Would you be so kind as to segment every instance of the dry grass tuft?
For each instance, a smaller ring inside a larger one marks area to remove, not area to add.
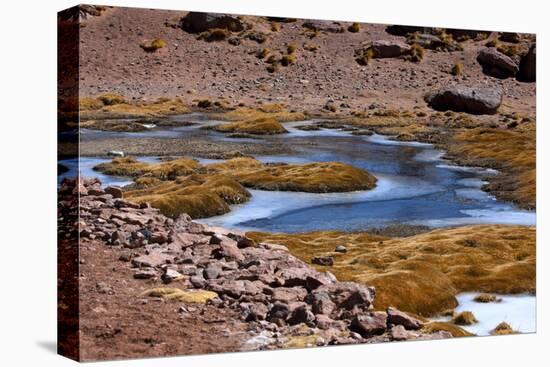
[[[287,47],[287,54],[291,55],[292,54],[296,51],[297,47],[297,45],[295,44],[288,44]]]
[[[241,121],[262,119],[269,118],[273,118],[279,122],[284,122],[305,120],[307,116],[303,113],[290,111],[284,106],[280,104],[265,104],[257,109],[245,107],[241,107],[234,110],[222,113],[213,114],[213,118],[221,120],[234,121]]]
[[[149,53],[151,53],[155,52],[160,49],[165,47],[166,46],[166,42],[164,40],[160,39],[155,39],[148,43],[144,43],[140,44],[140,47],[145,51]]]
[[[491,332],[491,335],[507,335],[516,334],[517,332],[513,330],[511,326],[507,323],[506,322],[502,322],[496,326]]]
[[[353,22],[347,29],[348,31],[352,33],[356,33],[360,32],[361,28],[359,23]]]
[[[129,200],[137,203],[148,202],[154,207],[159,209],[164,215],[175,218],[184,213],[188,214],[195,219],[224,214],[230,211],[229,205],[243,203],[249,200],[250,194],[244,187],[234,180],[228,177],[220,175],[203,175],[197,174],[185,177],[179,177],[172,181],[165,181],[157,185],[141,189],[126,191],[123,196]]]
[[[295,63],[296,61],[296,56],[292,54],[293,55],[283,55],[281,58],[280,62],[282,66],[286,66],[285,67]]]
[[[319,47],[317,45],[309,43],[304,43],[303,46],[304,49],[311,52],[315,52],[317,51]]]
[[[415,43],[413,43],[406,58],[411,61],[414,62],[419,62],[423,59],[425,52],[424,48],[421,46]]]
[[[461,325],[465,326],[472,325],[478,322],[473,313],[469,311],[463,311],[452,318],[451,322],[456,325]]]
[[[213,129],[220,132],[229,133],[253,134],[260,135],[270,135],[286,133],[288,132],[283,126],[283,125],[274,118],[270,117],[256,119],[232,122],[231,123],[221,124],[213,127]]]
[[[203,40],[207,42],[217,42],[226,40],[231,34],[229,30],[225,29],[212,29],[201,33],[197,38],[199,40]]]
[[[143,292],[139,297],[157,297],[162,298],[166,300],[183,302],[188,303],[198,303],[203,304],[212,299],[218,297],[217,293],[211,291],[201,290],[184,290],[177,288],[156,288]]]
[[[99,164],[93,169],[109,175],[134,177],[138,177],[146,175],[162,180],[172,180],[179,176],[193,174],[200,166],[198,162],[189,158],[181,158],[169,161],[152,164],[141,162],[131,157],[116,157],[111,162]]]
[[[80,116],[81,120],[129,118],[137,118],[160,117],[167,115],[189,113],[188,109],[179,98],[169,99],[164,97],[153,102],[140,101],[130,102],[123,97],[114,93],[107,93],[94,97],[80,97],[79,102]]]
[[[473,336],[475,335],[462,328],[456,325],[450,323],[444,322],[432,322],[425,324],[421,331],[431,334],[431,333],[435,333],[439,331],[446,331],[452,334],[453,337],[462,337]]]
[[[233,158],[221,163],[211,164],[206,167],[215,172],[224,174],[235,179],[246,187],[276,191],[293,191],[321,193],[326,192],[342,192],[373,189],[376,183],[376,178],[365,171],[339,162],[315,163],[300,165],[291,164],[267,165],[253,158]]]
[[[500,302],[501,300],[494,295],[485,293],[483,293],[474,297],[474,301],[480,303],[489,303]]]
[[[287,246],[291,252],[303,260],[308,262],[313,256],[330,255],[335,257],[335,263],[331,270],[339,279],[359,282],[376,286],[375,308],[383,310],[390,306],[422,316],[431,316],[457,306],[455,295],[461,292],[472,291],[493,293],[514,294],[535,291],[536,268],[535,263],[535,227],[495,225],[482,225],[442,229],[403,238],[388,238],[362,233],[348,233],[328,231],[294,234],[277,234],[250,232],[250,236],[259,242],[277,243]],[[345,245],[349,251],[344,254],[332,252],[337,244]],[[471,240],[475,240],[476,246],[470,246]]]
[[[457,76],[462,75],[464,67],[462,63],[460,62],[456,62],[451,69],[450,72],[452,75]]]

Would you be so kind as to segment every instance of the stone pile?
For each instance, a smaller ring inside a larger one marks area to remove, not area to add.
[[[293,339],[306,340],[302,346],[358,343],[399,340],[447,338],[450,334],[442,331],[432,334],[422,333],[423,321],[392,308],[385,311],[374,311],[375,289],[358,283],[338,281],[331,272],[320,272],[289,253],[285,246],[265,243],[256,243],[241,232],[205,225],[192,221],[188,215],[182,215],[176,220],[166,217],[147,204],[137,205],[124,200],[118,188],[110,187],[103,189],[98,179],[92,179],[79,181],[66,179],[60,187],[59,205],[61,209],[75,208],[75,194],[80,196],[80,219],[76,225],[82,242],[91,241],[100,242],[120,252],[120,260],[132,268],[134,278],[143,279],[159,287],[147,294],[174,300],[187,300],[200,299],[221,308],[230,308],[239,311],[243,323],[247,323],[248,329],[264,337],[264,342],[255,344],[248,349],[265,349],[302,345],[293,343]],[[60,223],[60,228],[71,227]]]

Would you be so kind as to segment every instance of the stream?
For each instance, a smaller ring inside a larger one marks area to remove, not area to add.
[[[296,153],[291,156],[256,156],[262,162],[300,163],[338,161],[365,169],[378,178],[377,186],[373,190],[342,193],[315,193],[250,190],[252,197],[247,203],[232,206],[232,211],[224,215],[199,220],[204,223],[238,229],[289,233],[319,230],[357,231],[397,224],[425,225],[431,227],[441,227],[471,224],[505,224],[536,225],[536,212],[519,209],[512,204],[499,201],[481,189],[487,177],[496,174],[494,170],[475,167],[454,166],[446,160],[444,152],[436,149],[430,144],[415,142],[402,142],[380,135],[362,136],[338,129],[325,129],[305,131],[295,128],[314,121],[302,121],[285,123],[288,134],[266,136],[261,139],[240,138],[235,139],[214,131],[201,129],[202,126],[213,125],[221,122],[204,119],[204,115],[193,114],[170,117],[175,120],[191,120],[195,125],[181,127],[157,129],[138,133],[81,130],[81,140],[120,137],[186,137],[201,136],[216,141],[222,140],[262,144],[266,142],[291,145]],[[132,182],[131,178],[104,175],[91,169],[96,165],[110,159],[91,157],[80,157],[80,170],[83,177],[96,176],[106,185],[124,186]],[[59,161],[68,167],[70,171],[58,177],[74,176],[79,164],[77,159]],[[137,157],[141,161],[158,162],[158,157]],[[196,158],[203,164],[213,163],[219,160]]]

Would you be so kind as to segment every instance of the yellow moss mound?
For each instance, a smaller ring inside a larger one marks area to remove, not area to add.
[[[231,121],[238,121],[253,120],[265,118],[273,118],[279,122],[297,121],[306,119],[306,115],[301,112],[294,112],[290,111],[284,106],[280,104],[265,104],[257,109],[245,107],[241,107],[225,113],[214,114],[213,117],[217,119]]]
[[[211,291],[201,290],[184,290],[177,288],[156,288],[143,292],[139,297],[159,297],[167,300],[184,302],[187,303],[198,303],[203,304],[212,299],[218,297],[217,293]]]
[[[187,175],[191,174],[200,167],[199,163],[193,159],[183,158],[152,164],[141,162],[131,157],[123,157],[119,158],[115,158],[110,162],[97,165],[93,169],[109,175],[136,177],[147,175],[147,176],[161,180],[165,180],[174,179],[178,176]],[[149,179],[148,186],[153,182],[152,179]],[[142,178],[142,182],[145,182],[146,178]]]
[[[505,200],[513,201],[527,208],[535,208],[536,202],[536,142],[534,129],[507,130],[497,129],[478,128],[465,130],[454,137],[454,142],[450,146],[450,153],[466,160],[484,161],[485,166],[493,166],[499,169],[506,170],[507,176],[502,175],[491,180],[490,185],[499,192],[499,197]]]
[[[451,322],[456,325],[472,325],[478,322],[478,321],[472,312],[468,311],[463,311],[452,318]]]
[[[283,127],[283,125],[274,118],[270,117],[268,118],[261,118],[250,120],[238,121],[225,124],[221,124],[213,127],[214,130],[226,133],[242,133],[264,135],[280,134],[289,132]]]
[[[219,175],[192,175],[187,177],[179,177],[173,181],[166,181],[156,185],[142,189],[128,191],[124,193],[124,198],[137,203],[148,202],[154,207],[159,209],[165,216],[176,217],[185,212],[195,219],[224,214],[230,211],[229,205],[246,202],[250,198],[250,194],[242,185],[228,177]]]
[[[440,331],[446,331],[452,334],[453,337],[460,337],[473,336],[475,335],[458,326],[445,322],[430,322],[423,327],[421,331],[431,334]]]
[[[246,187],[268,190],[281,191],[294,191],[322,193],[327,192],[342,192],[373,189],[377,179],[366,171],[339,162],[314,163],[299,165],[290,164],[272,165],[266,165],[253,158],[235,158],[222,163],[213,164],[206,166],[210,169],[232,177]]]
[[[314,256],[327,255],[334,256],[335,262],[331,270],[340,280],[355,281],[376,286],[375,308],[383,310],[392,305],[405,311],[424,316],[431,316],[457,306],[455,295],[465,291],[509,294],[535,292],[536,267],[535,256],[535,227],[495,225],[479,225],[435,230],[409,237],[392,239],[361,233],[348,233],[328,231],[299,234],[277,234],[250,232],[249,236],[259,242],[283,244],[294,254],[306,262]],[[345,253],[334,253],[336,245],[344,245],[349,250]]]
[[[122,96],[112,93],[108,93],[93,97],[81,97],[79,100],[80,118],[83,120],[96,119],[137,118],[160,117],[167,115],[188,113],[190,111],[179,98],[169,99],[171,98],[160,98],[155,101],[136,101],[129,102]]]
[[[491,332],[491,335],[507,335],[516,334],[517,332],[513,330],[511,326],[505,322],[502,322],[494,328]]]

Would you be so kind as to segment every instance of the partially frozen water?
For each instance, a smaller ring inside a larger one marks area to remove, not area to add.
[[[298,121],[284,124],[289,133],[275,136],[265,136],[260,139],[243,139],[257,143],[289,144],[296,153],[292,155],[262,156],[255,157],[265,163],[304,163],[337,161],[367,170],[379,179],[374,190],[343,193],[325,193],[281,192],[250,190],[253,198],[245,204],[233,206],[231,212],[221,216],[204,219],[206,223],[244,229],[267,231],[294,232],[330,229],[348,231],[355,231],[395,224],[417,224],[439,227],[468,224],[491,223],[535,225],[536,213],[520,210],[511,204],[499,202],[491,195],[481,190],[488,176],[496,174],[495,170],[476,167],[454,166],[445,160],[445,153],[426,143],[394,141],[390,137],[374,134],[369,136],[353,135],[348,131],[337,129],[325,129],[306,131],[296,128],[313,121]],[[197,136],[214,140],[242,141],[229,138],[223,134],[200,128],[223,122],[210,120],[199,114],[169,117],[176,121],[190,121],[196,123],[189,126],[162,129],[154,128],[147,132],[135,133],[96,132],[86,131],[82,134],[81,139],[92,139],[110,137],[193,137]],[[107,176],[91,169],[107,159],[82,157],[80,169],[83,176],[98,176],[105,185],[125,185],[131,183],[131,178]],[[75,160],[61,162],[72,170],[61,177],[74,174],[77,164]],[[203,164],[217,163],[221,160],[197,158]],[[156,161],[155,157],[141,157],[146,161]]]
[[[536,297],[533,295],[496,295],[503,300],[497,303],[482,303],[474,302],[473,300],[477,293],[467,292],[457,295],[459,306],[454,310],[458,313],[465,311],[471,311],[479,322],[469,326],[460,326],[468,331],[477,335],[490,335],[490,333],[496,326],[502,322],[508,323],[515,331],[523,333],[531,333],[536,332]],[[448,321],[451,318],[443,318],[438,320]]]

